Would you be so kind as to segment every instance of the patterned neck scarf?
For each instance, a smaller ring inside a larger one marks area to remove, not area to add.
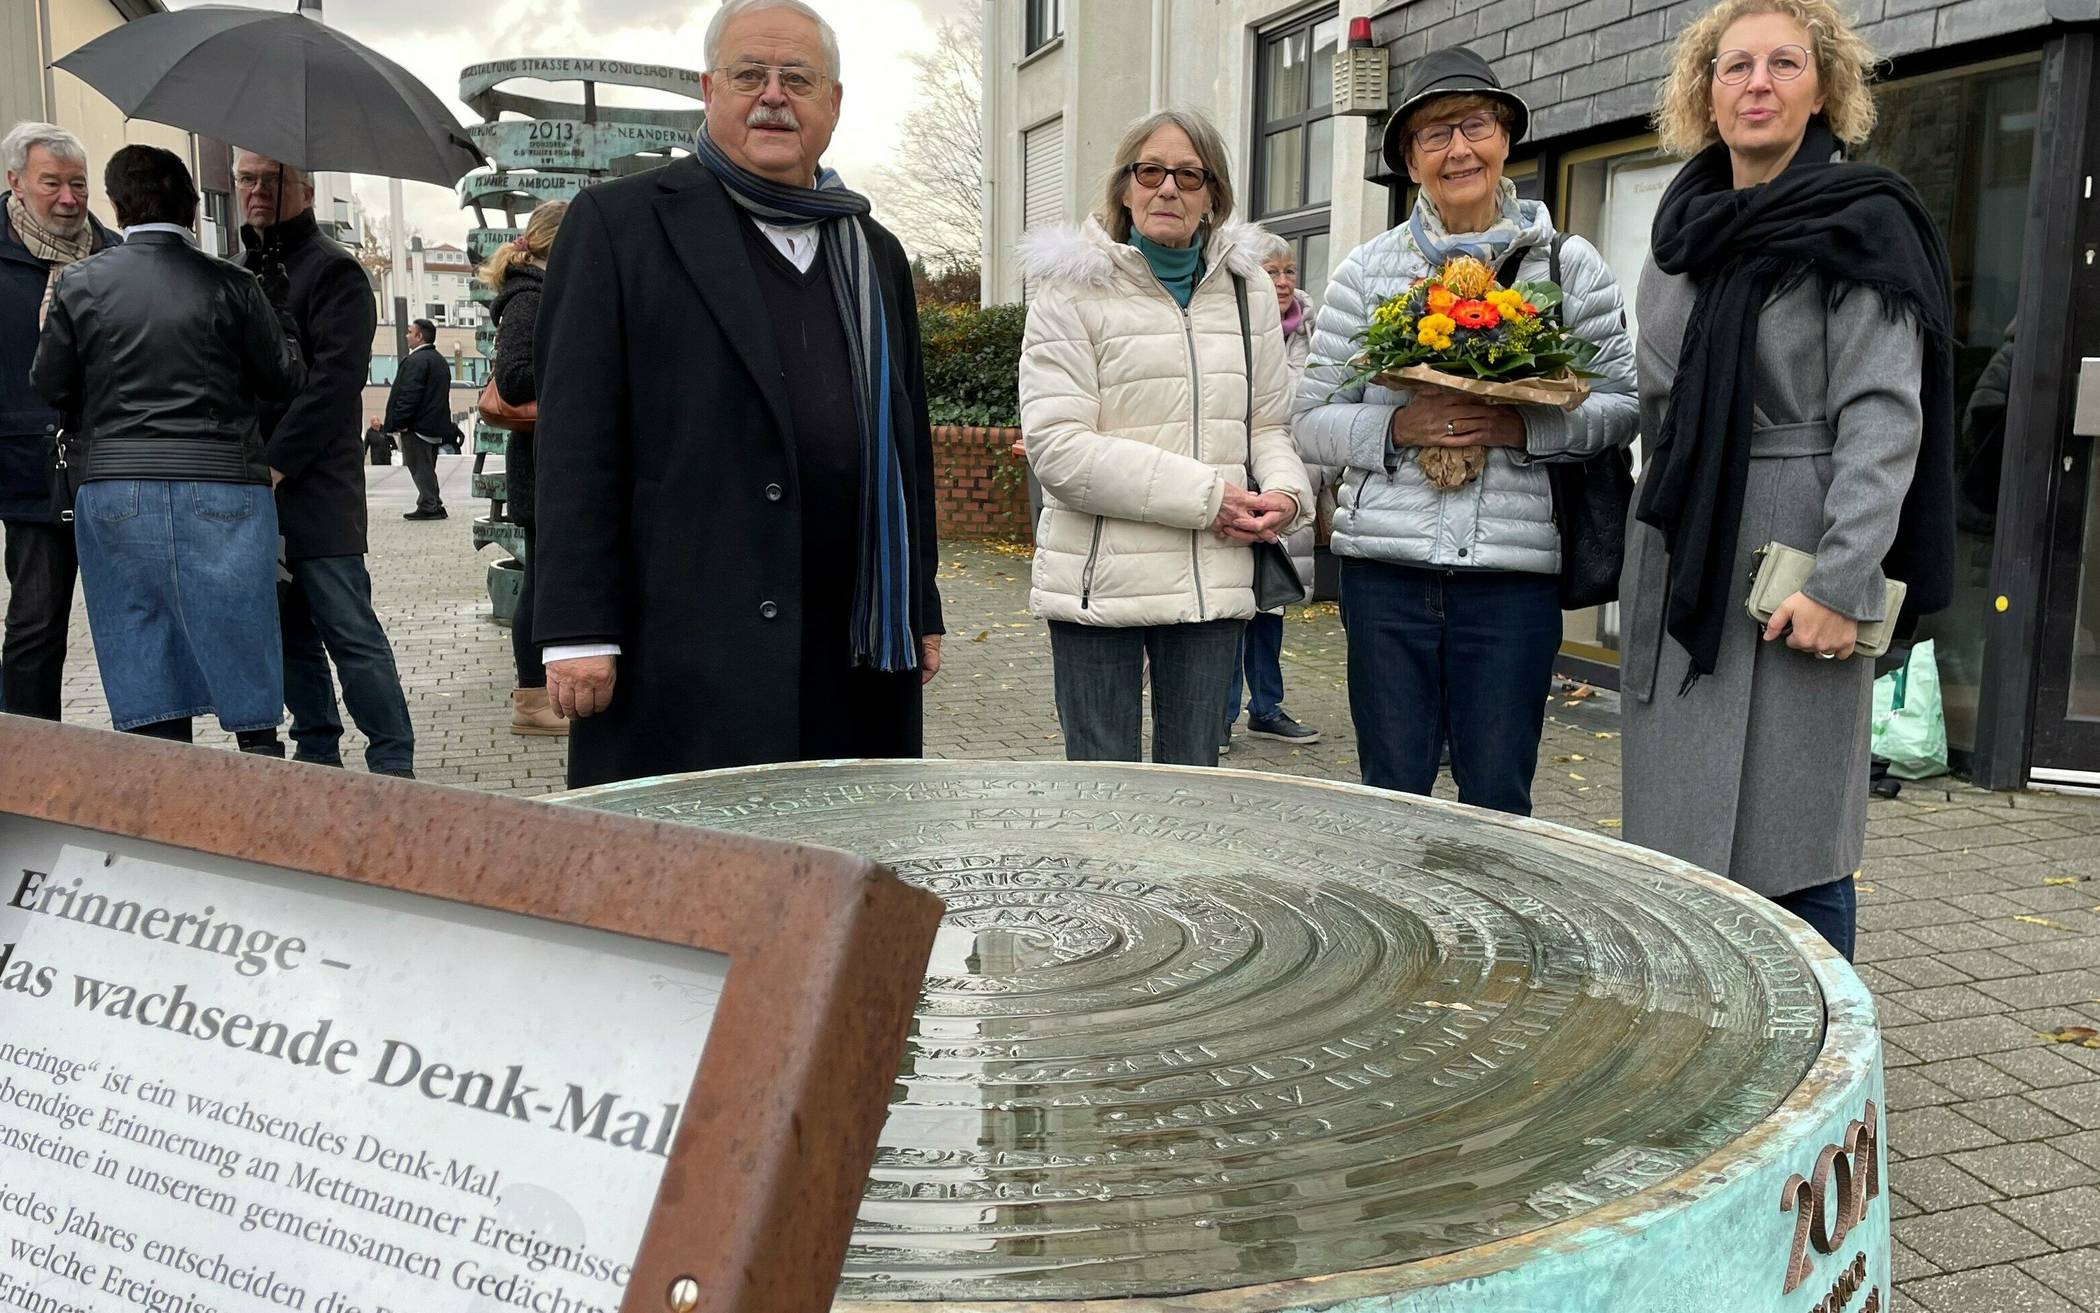
[[[822,247],[852,359],[853,393],[861,441],[860,542],[851,635],[851,664],[889,672],[917,668],[917,646],[911,628],[912,567],[908,509],[894,440],[895,422],[891,402],[891,363],[883,287],[860,219],[872,208],[866,198],[846,189],[835,170],[823,169],[813,187],[790,187],[751,173],[728,158],[703,128],[695,137],[694,154],[735,203],[757,220],[787,226],[822,223]]]
[[[1526,230],[1527,224],[1519,205],[1515,183],[1506,177],[1500,181],[1498,192],[1498,217],[1486,230],[1473,234],[1449,234],[1425,190],[1419,195],[1409,222],[1412,238],[1418,250],[1432,266],[1440,267],[1449,260],[1460,255],[1472,256],[1491,266],[1497,265]]]
[[[17,194],[9,192],[6,202],[6,212],[15,234],[29,252],[50,265],[45,293],[39,308],[39,327],[48,309],[56,280],[65,267],[92,253],[95,248],[95,234],[92,225],[84,215],[75,234],[69,236],[41,225],[24,200]]]

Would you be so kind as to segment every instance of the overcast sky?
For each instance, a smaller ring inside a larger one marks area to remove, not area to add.
[[[699,69],[703,63],[703,37],[718,0],[325,0],[324,20],[407,68],[437,92],[464,124],[479,121],[457,98],[460,69],[498,59],[532,56],[594,57]],[[872,170],[889,159],[915,95],[911,55],[932,49],[937,24],[975,6],[976,0],[809,0],[838,31],[845,93],[841,124],[825,160],[851,187],[872,192]],[[473,217],[448,189],[406,182],[403,201],[410,227],[421,230],[427,241],[461,243]],[[353,186],[369,213],[382,216],[390,209],[386,180],[359,176]],[[567,101],[579,98],[580,87],[570,84],[541,92]],[[293,9],[296,0],[244,0],[262,7]],[[184,8],[201,0],[169,0],[170,8]]]

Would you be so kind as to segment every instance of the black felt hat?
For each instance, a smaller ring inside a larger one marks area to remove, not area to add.
[[[1468,47],[1456,46],[1430,52],[1419,59],[1411,69],[1401,100],[1393,109],[1384,127],[1381,154],[1393,173],[1404,173],[1407,167],[1405,137],[1407,123],[1416,110],[1429,101],[1448,95],[1482,95],[1501,101],[1509,107],[1514,117],[1508,128],[1512,144],[1522,139],[1528,126],[1529,108],[1521,98],[1503,88],[1488,62]]]

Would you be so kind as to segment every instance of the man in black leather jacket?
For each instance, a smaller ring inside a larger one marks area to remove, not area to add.
[[[275,589],[276,519],[258,418],[260,400],[288,398],[304,380],[305,370],[277,276],[270,301],[254,275],[195,247],[196,189],[181,158],[160,148],[132,145],[115,152],[104,176],[128,241],[69,266],[57,279],[30,376],[41,397],[89,433],[75,518],[80,565],[104,688],[117,729],[188,741],[192,715],[207,709],[249,750],[284,755],[275,733],[284,711]]]
[[[300,171],[244,150],[235,157],[235,183],[243,217],[243,262],[252,270],[281,267],[290,284],[288,304],[310,363],[306,385],[286,404],[267,407],[262,418],[270,465],[279,478],[276,497],[290,581],[281,592],[286,701],[297,760],[340,767],[343,726],[334,684],[338,678],[351,719],[367,738],[366,763],[371,772],[412,777],[415,735],[391,646],[375,610],[366,562],[368,521],[360,419],[377,317],[370,281],[349,250],[320,233],[312,208],[313,188]]]
[[[435,458],[442,442],[458,435],[459,430],[449,414],[451,372],[435,347],[435,327],[429,319],[413,320],[408,333],[410,353],[402,359],[386,406],[385,429],[395,435],[418,491],[418,507],[403,517],[409,520],[446,519],[435,471]]]

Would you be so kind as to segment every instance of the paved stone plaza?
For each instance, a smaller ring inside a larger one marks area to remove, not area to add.
[[[1997,795],[1944,784],[1906,786],[1900,800],[1873,802],[1867,865],[1861,879],[1860,971],[1878,997],[1886,1042],[1899,1310],[1959,1313],[2060,1313],[2100,1307],[2100,1050],[2044,1040],[2041,1033],[2100,1024],[2100,802],[2039,794]],[[470,551],[469,457],[440,459],[451,520],[403,523],[414,497],[405,468],[371,469],[374,585],[412,703],[422,779],[473,788],[539,794],[561,787],[564,742],[509,734],[510,635],[487,620],[486,565],[498,553]],[[943,552],[943,588],[950,630],[943,671],[928,702],[927,749],[936,756],[1021,759],[1062,757],[1051,699],[1047,636],[1026,613],[1027,559],[1006,549],[969,543]],[[1340,623],[1330,605],[1291,613],[1284,655],[1288,710],[1326,736],[1302,750],[1237,734],[1227,766],[1354,780]],[[1536,791],[1540,817],[1608,834],[1618,827],[1620,750],[1613,697],[1562,695],[1553,698]],[[78,723],[107,725],[83,611],[76,608],[67,715]],[[200,726],[199,742],[229,746],[228,735]],[[361,761],[362,739],[347,737],[346,758]]]

